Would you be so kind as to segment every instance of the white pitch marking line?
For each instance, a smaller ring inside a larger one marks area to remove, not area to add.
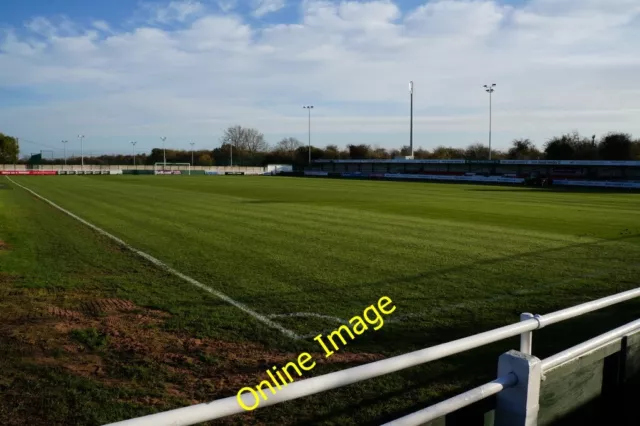
[[[316,318],[325,319],[342,324],[348,325],[351,324],[347,321],[338,317],[327,315],[313,313],[307,312],[294,312],[296,313],[280,314],[274,314],[268,315],[268,318],[281,318],[304,317],[312,317]],[[334,330],[326,329],[324,331],[306,334],[301,336],[302,339],[306,339],[310,338],[315,337],[319,334],[328,334]],[[402,318],[407,318],[405,316],[396,320],[387,320],[387,322],[397,323],[398,322],[402,322]]]
[[[295,312],[297,313],[279,314],[274,314],[268,315],[268,318],[277,318],[300,317],[311,317],[330,320],[342,324],[349,324],[347,321],[335,316],[326,315],[308,312]],[[306,339],[310,338],[315,337],[319,334],[325,334],[330,332],[333,330],[324,330],[323,332],[319,332],[306,334],[301,336],[302,339]]]
[[[36,197],[101,234],[111,239],[122,246],[168,272],[188,282],[193,285],[214,295],[248,314],[264,324],[281,332],[285,335],[296,340],[303,338],[292,331],[281,326],[281,325],[258,313],[241,303],[236,301],[228,296],[172,268],[166,264],[152,256],[133,247],[117,237],[96,226],[38,194],[32,190],[14,181],[7,176],[5,176],[9,181],[34,195]]]
[[[386,320],[389,323],[400,323],[413,318],[418,318],[437,313],[442,313],[458,309],[463,309],[479,303],[488,303],[520,296],[537,293],[558,285],[567,283],[575,280],[600,277],[608,275],[614,271],[608,270],[583,275],[571,278],[565,280],[547,283],[534,288],[529,288],[514,290],[512,293],[484,298],[474,299],[465,302],[443,307],[437,307],[427,312],[422,312],[410,313]],[[348,324],[348,322],[338,317],[308,312],[298,312],[286,314],[276,314],[268,315],[268,318],[307,317],[312,317],[326,319],[343,324]],[[300,336],[304,338],[316,337],[317,333]],[[640,264],[634,264],[630,267],[638,267]]]
[[[464,302],[447,306],[434,308],[426,312],[421,312],[411,313],[385,320],[389,323],[400,323],[412,318],[417,318],[458,309],[463,309],[479,303],[488,303],[520,296],[536,293],[561,284],[565,284],[574,280],[600,277],[608,275],[614,271],[608,270],[583,275],[571,278],[565,280],[547,283],[534,288],[529,288],[514,290],[512,293],[484,298],[474,299]],[[268,315],[268,318],[307,317],[313,317],[331,320],[343,324],[348,324],[348,322],[338,317],[307,312],[298,312],[286,314],[276,314]],[[310,334],[301,336],[303,338],[313,337],[317,334]],[[634,264],[630,267],[638,267],[640,264]]]

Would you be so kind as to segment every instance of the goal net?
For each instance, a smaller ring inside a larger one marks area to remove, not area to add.
[[[169,175],[191,174],[191,163],[170,163],[158,162],[154,164],[154,175],[162,175],[171,174]]]

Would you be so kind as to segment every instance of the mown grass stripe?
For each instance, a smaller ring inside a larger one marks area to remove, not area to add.
[[[606,194],[550,194],[518,188],[478,191],[478,187],[443,185],[380,184],[376,182],[265,178],[236,179],[122,177],[81,177],[81,181],[42,179],[32,181],[54,200],[121,237],[202,282],[217,282],[220,289],[234,299],[272,314],[311,312],[345,318],[380,294],[393,294],[409,313],[427,312],[436,306],[490,299],[493,295],[528,291],[548,282],[567,281],[580,274],[595,273],[606,268],[626,269],[628,259],[640,256],[640,247],[633,238],[618,237],[616,226],[629,227],[629,206],[638,204],[634,197],[607,199]],[[589,206],[596,200],[626,208],[610,211],[596,213],[595,217],[575,211],[581,197]],[[565,221],[575,222],[573,229],[565,227]],[[599,279],[593,279],[594,285],[608,285]],[[292,321],[287,327],[298,330],[298,325]],[[491,212],[489,218],[475,213]],[[313,326],[310,317],[303,327]]]
[[[17,186],[27,191],[39,199],[94,230],[98,233],[111,239],[117,243],[143,258],[157,266],[193,285],[210,293],[241,310],[251,316],[255,319],[291,338],[296,339],[301,339],[298,335],[292,331],[283,327],[279,324],[260,314],[241,303],[214,289],[172,268],[158,259],[148,254],[133,247],[119,238],[90,223],[85,220],[26,187],[13,181],[11,178],[7,177],[8,180]]]

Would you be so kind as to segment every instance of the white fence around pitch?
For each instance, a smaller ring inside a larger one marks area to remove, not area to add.
[[[84,172],[82,171],[93,172],[88,174],[110,174],[105,172],[132,170],[141,170],[154,171],[156,165],[126,165],[122,164],[118,165],[93,165],[85,164],[84,166],[75,164],[63,165],[37,165],[29,167],[22,164],[0,164],[0,171],[59,171]],[[243,172],[248,175],[261,175],[267,173],[271,174],[271,164],[265,167],[251,166],[189,166],[187,162],[179,166],[174,163],[167,163],[167,168],[173,170],[186,170],[199,171],[216,172],[222,176],[226,172]],[[77,175],[83,173],[73,173]],[[281,164],[277,166],[283,167]]]
[[[532,331],[572,318],[635,298],[640,297],[640,287],[634,289],[544,315],[522,314],[520,322],[446,343],[379,361],[291,383],[287,387],[260,404],[260,408],[334,389],[436,360],[519,335],[521,342],[520,351],[510,351],[500,356],[498,364],[498,378],[493,381],[387,424],[395,426],[419,425],[434,420],[496,394],[495,426],[532,426],[538,424],[540,389],[546,375],[552,374],[564,365],[596,351],[606,345],[634,336],[634,342],[640,344],[640,319],[545,359],[541,360],[531,355]],[[244,412],[235,396],[110,424],[106,426],[187,426]],[[252,396],[245,393],[243,400],[247,406],[253,405]],[[640,365],[640,356],[636,356],[635,360]],[[635,372],[640,372],[638,364]],[[635,354],[640,355],[640,349]]]

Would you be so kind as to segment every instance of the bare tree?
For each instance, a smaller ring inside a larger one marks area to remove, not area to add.
[[[247,128],[237,125],[226,129],[221,139],[221,142],[226,145],[231,145],[235,149],[244,150],[250,153],[263,152],[268,149],[268,145],[264,138],[264,135],[254,128]]]
[[[229,145],[237,149],[242,146],[242,127],[238,125],[236,126],[230,127],[225,130],[223,136],[221,137],[221,141],[223,145]]]
[[[250,128],[245,130],[244,137],[246,145],[246,150],[251,153],[264,152],[268,150],[268,145],[265,139],[263,134],[258,131],[258,129]]]
[[[287,153],[291,153],[303,145],[298,139],[292,137],[288,137],[283,139],[276,144],[275,150],[280,152]]]

